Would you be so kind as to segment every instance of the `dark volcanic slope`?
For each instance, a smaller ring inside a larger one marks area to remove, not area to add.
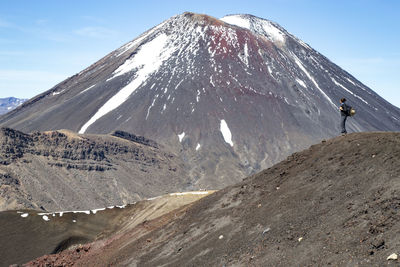
[[[23,263],[34,259],[45,254],[56,253],[72,247],[74,252],[88,253],[97,247],[89,245],[82,246],[82,244],[98,239],[103,239],[109,237],[113,234],[119,235],[123,235],[126,230],[135,226],[140,225],[146,227],[146,221],[157,218],[171,211],[185,206],[205,196],[212,192],[192,192],[182,195],[174,194],[161,196],[152,200],[141,201],[137,203],[125,206],[111,207],[95,210],[80,211],[76,212],[39,213],[33,210],[15,211],[8,211],[0,212],[0,223],[1,227],[0,236],[0,267]],[[50,266],[44,264],[40,266]]]
[[[186,187],[186,173],[183,168],[183,164],[178,157],[164,149],[153,141],[122,132],[116,132],[112,135],[80,135],[67,131],[61,131],[27,134],[7,128],[0,128],[0,210],[30,208],[50,210],[90,209],[112,205],[120,205],[133,202],[140,199],[179,191]]]
[[[123,237],[112,239],[99,250],[95,257],[83,257],[75,261],[78,266],[107,264],[149,266],[344,266],[384,266],[388,263],[386,259],[390,254],[399,252],[400,242],[400,133],[361,133],[336,138],[314,146],[302,152],[291,155],[288,159],[237,184],[220,191],[197,202],[176,220],[137,240],[132,233],[139,230],[134,229]],[[66,251],[63,256],[70,255]]]
[[[235,15],[217,19],[204,15],[186,13],[173,17],[146,32],[131,42],[112,52],[91,66],[29,101],[19,108],[0,118],[0,124],[26,132],[65,129],[83,133],[108,133],[114,130],[122,130],[149,138],[169,147],[180,155],[190,170],[188,181],[196,188],[208,187],[219,188],[239,181],[244,177],[268,167],[289,155],[321,140],[338,134],[338,100],[345,96],[358,113],[355,119],[349,120],[348,128],[352,131],[400,131],[400,111],[325,57],[275,23],[267,20],[249,15]]]

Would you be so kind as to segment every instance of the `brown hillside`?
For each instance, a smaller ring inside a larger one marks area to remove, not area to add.
[[[0,210],[25,209],[59,210],[86,209],[115,205],[120,205],[167,193],[180,191],[187,187],[188,183],[186,178],[187,174],[180,158],[152,140],[120,131],[116,131],[111,135],[81,135],[65,130],[58,131],[38,132],[27,134],[8,128],[0,128]]]
[[[96,240],[106,239],[113,235],[119,236],[124,235],[127,229],[131,229],[139,225],[146,226],[146,222],[157,218],[174,210],[179,209],[213,192],[202,191],[200,192],[190,192],[186,194],[170,194],[124,206],[113,206],[106,208],[96,210],[80,211],[68,211],[52,213],[42,213],[32,210],[0,212],[0,223],[1,227],[0,236],[0,267],[23,263],[33,259],[44,254],[55,253],[70,248],[74,250],[81,248],[82,252],[87,252],[92,248],[90,245],[82,247],[82,244]],[[98,244],[105,244],[101,240]]]
[[[144,236],[138,238],[133,234],[140,229],[133,228],[123,236],[117,236],[108,240],[89,254],[74,259],[74,266],[104,266],[110,264],[140,266],[346,266],[370,266],[397,265],[398,261],[386,261],[391,253],[400,253],[400,133],[360,133],[332,139],[313,146],[306,150],[292,155],[282,162],[249,178],[238,184],[217,192],[197,202],[185,212],[174,216],[164,217],[167,222],[153,221],[154,230]],[[66,263],[75,252],[67,251],[45,259],[64,259],[57,263]]]

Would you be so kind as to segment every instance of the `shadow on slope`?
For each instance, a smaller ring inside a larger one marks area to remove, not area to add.
[[[111,207],[96,210],[47,213],[42,213],[30,210],[20,211],[10,211],[0,212],[0,223],[1,227],[0,236],[0,266],[9,266],[9,264],[20,264],[28,261],[45,254],[58,253],[71,248],[75,251],[82,252],[88,251],[88,247],[82,247],[82,244],[94,241],[100,239],[106,239],[114,235],[122,235],[126,230],[161,216],[171,211],[189,204],[211,193],[211,191],[201,191],[188,194],[171,194],[139,202],[132,205]]]

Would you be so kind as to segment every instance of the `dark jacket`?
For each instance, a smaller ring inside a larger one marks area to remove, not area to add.
[[[341,116],[349,116],[350,114],[351,107],[347,105],[345,104],[347,103],[341,103],[341,106],[339,106],[343,109],[340,109]]]

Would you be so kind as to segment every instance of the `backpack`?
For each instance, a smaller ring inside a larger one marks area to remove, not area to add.
[[[347,116],[354,116],[356,113],[355,108],[354,110],[351,106],[345,105],[345,112]]]

